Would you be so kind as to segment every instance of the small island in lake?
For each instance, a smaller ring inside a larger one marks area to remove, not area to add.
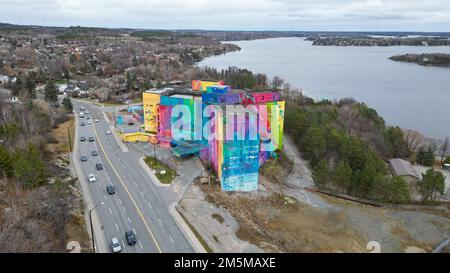
[[[313,41],[313,45],[318,46],[386,46],[384,47],[391,46],[450,46],[450,39],[447,37],[373,37],[369,36],[363,37],[356,36],[358,37],[310,37],[306,40]]]
[[[433,54],[410,54],[398,55],[388,58],[394,61],[407,62],[416,63],[420,65],[429,66],[433,66],[450,67],[450,54],[437,53]]]

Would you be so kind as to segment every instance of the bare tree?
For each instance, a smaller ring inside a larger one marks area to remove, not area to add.
[[[275,89],[279,89],[283,86],[284,82],[284,80],[278,76],[274,76],[271,82],[271,87]]]
[[[441,162],[440,160],[441,167],[444,161],[444,159],[448,151],[449,147],[449,139],[450,138],[446,137],[443,144],[442,143],[441,150]]]
[[[426,138],[421,134],[417,131],[411,130],[403,130],[404,134],[405,142],[406,140],[409,150],[413,152],[417,152],[418,148],[424,144],[426,140]]]

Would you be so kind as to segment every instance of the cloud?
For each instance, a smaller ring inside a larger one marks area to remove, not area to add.
[[[207,29],[253,30],[408,30],[431,31],[450,31],[450,1],[443,0],[311,0],[188,0],[78,0],[2,0],[0,4],[0,21],[22,24],[39,24],[69,26],[71,25],[113,27],[151,28],[174,29],[186,28]]]

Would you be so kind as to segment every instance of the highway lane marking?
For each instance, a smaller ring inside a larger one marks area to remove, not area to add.
[[[140,246],[142,250],[143,248],[143,247],[140,241],[138,241],[138,242]]]
[[[123,209],[126,214],[126,210],[124,206],[122,206]]]
[[[111,207],[109,207],[109,210],[110,214],[113,214]]]
[[[132,223],[129,217],[127,217],[130,224]]]
[[[116,228],[119,232],[120,231],[119,228],[118,224],[116,222],[115,224]]]
[[[129,196],[140,217],[144,223],[145,226],[147,230],[155,244],[159,252],[162,253],[162,251],[156,239],[147,222],[142,213],[138,207],[136,203],[125,184],[114,167],[105,150],[104,149],[99,137],[97,133],[95,124],[94,123],[93,129],[98,141],[98,143],[104,154],[113,171],[122,185]]]
[[[152,206],[148,201],[147,203],[150,208],[152,208]]]
[[[120,198],[118,198],[119,201],[122,205],[122,202]]]
[[[133,228],[133,232],[136,234],[137,234],[135,228]]]
[[[105,194],[104,196],[105,202],[107,199],[106,195]]]
[[[123,240],[122,241],[123,247],[125,250],[125,245]]]
[[[163,224],[160,218],[158,218],[158,222],[159,221],[162,226]]]
[[[173,244],[175,244],[175,243],[172,237],[171,236],[170,234],[169,237]]]

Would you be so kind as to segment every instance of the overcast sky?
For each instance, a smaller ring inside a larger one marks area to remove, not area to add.
[[[382,31],[450,31],[450,0],[220,0],[74,0],[0,0],[0,22],[19,24],[27,24],[61,26],[86,26],[173,29],[258,30],[331,30]]]

